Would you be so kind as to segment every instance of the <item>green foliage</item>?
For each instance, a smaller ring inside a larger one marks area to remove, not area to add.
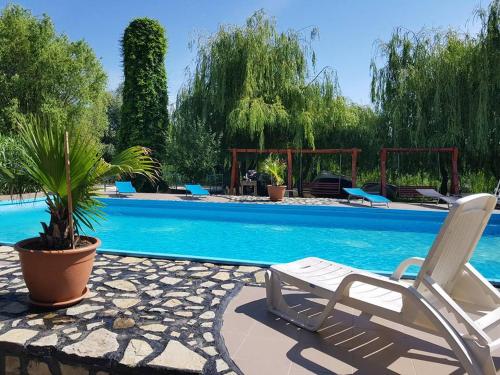
[[[139,144],[152,149],[154,156],[159,160],[165,156],[165,140],[168,122],[168,111],[167,80],[164,60],[167,49],[167,43],[165,31],[158,21],[147,18],[139,18],[132,21],[125,30],[122,42],[122,51],[124,70],[123,104],[121,114],[121,121],[118,132],[119,148],[123,149],[132,145]]]
[[[497,161],[500,150],[500,1],[494,0],[491,4],[488,12],[480,11],[479,16],[484,24],[477,38],[468,34],[464,36],[453,31],[442,33],[423,32],[415,34],[408,31],[396,30],[390,41],[381,45],[381,54],[385,61],[385,65],[379,68],[372,62],[372,98],[382,118],[381,140],[388,146],[414,147],[423,146],[458,146],[461,153],[462,170],[485,170],[500,177],[500,165]]]
[[[0,136],[0,194],[8,194],[13,195],[37,191],[37,186],[29,177],[23,167],[21,160],[24,151],[20,143],[20,139],[17,137]],[[14,179],[15,184],[11,183]]]
[[[95,199],[96,193],[95,187],[103,178],[116,177],[128,174],[140,174],[150,178],[156,178],[156,165],[149,155],[149,150],[138,146],[132,147],[116,155],[111,163],[105,162],[102,158],[102,151],[99,143],[91,140],[79,126],[66,126],[32,117],[25,123],[20,125],[20,138],[22,150],[20,161],[22,168],[34,183],[38,185],[46,196],[46,200],[50,217],[50,225],[42,223],[43,231],[40,235],[46,249],[69,249],[74,242],[78,242],[79,237],[71,238],[68,216],[68,195],[66,182],[64,140],[66,129],[69,129],[69,157],[71,168],[71,192],[74,210],[73,214],[76,234],[85,227],[92,229],[94,222],[103,217],[100,208],[103,204]],[[15,176],[9,180],[12,187],[18,181]],[[3,177],[7,179],[11,177],[2,173]]]
[[[428,172],[422,171],[418,171],[413,173],[389,173],[388,180],[392,183],[398,185],[409,185],[432,186],[436,189],[439,189],[441,182],[436,176]],[[361,186],[366,183],[380,182],[380,171],[376,169],[362,171],[358,176],[357,183],[360,187]]]
[[[363,170],[358,172],[357,179],[357,184],[358,186],[362,186],[367,183],[380,182],[380,173],[378,169],[372,169],[370,170]]]
[[[461,188],[463,192],[470,193],[493,193],[498,181],[494,176],[488,175],[482,171],[475,172],[467,172],[461,175]]]
[[[284,177],[286,168],[287,168],[286,164],[277,155],[271,154],[262,163],[260,167],[260,171],[269,175],[270,175],[272,184],[275,186],[279,186],[283,185],[284,181]]]
[[[66,35],[56,33],[53,23],[48,16],[37,18],[27,10],[15,5],[8,5],[0,15],[0,134],[17,134],[16,125],[30,114],[48,116],[56,121],[77,123],[91,136],[97,139],[101,137],[106,125],[106,76],[99,61],[87,43],[83,41],[71,42]]]
[[[177,98],[176,115],[191,123],[200,121],[222,137],[222,150],[231,147],[269,147],[312,147],[326,143],[332,148],[330,136],[348,126],[356,127],[360,118],[355,115],[359,110],[346,101],[340,94],[335,74],[329,69],[324,69],[311,80],[311,69],[315,70],[315,57],[311,44],[317,36],[317,29],[313,28],[309,35],[302,31],[291,30],[281,33],[277,31],[275,21],[260,11],[248,18],[245,26],[222,26],[214,36],[199,41],[196,67],[187,84],[180,92]]]
[[[199,122],[188,123],[181,118],[174,120],[169,130],[167,141],[167,151],[166,164],[170,167],[165,170],[166,177],[173,183],[173,178],[179,175],[183,176],[186,182],[199,182],[204,180],[208,174],[214,173],[215,169],[219,162],[220,152],[220,137],[203,124]]]
[[[101,140],[103,144],[104,148],[104,156],[105,160],[111,160],[116,151],[117,147],[118,139],[118,132],[120,127],[121,121],[122,95],[123,89],[122,83],[115,91],[108,93],[108,100],[107,111],[108,125],[105,131]]]

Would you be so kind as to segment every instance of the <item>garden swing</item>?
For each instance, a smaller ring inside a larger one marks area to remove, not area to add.
[[[451,153],[451,185],[450,190],[451,194],[458,194],[458,148],[454,147],[450,148],[382,148],[380,152],[380,167],[381,189],[382,195],[387,196],[387,171],[386,166],[388,153],[396,153],[398,157],[398,177],[400,177],[399,172],[400,165],[399,156],[402,153],[439,153]],[[436,189],[436,186],[404,185],[397,185],[397,197],[403,199],[409,199],[422,198],[421,194],[416,189]],[[440,161],[438,157],[438,166],[440,166]]]
[[[264,154],[278,154],[286,156],[287,172],[287,190],[293,190],[293,154],[299,154],[299,165],[300,169],[299,184],[299,191],[303,190],[302,182],[303,162],[302,160],[303,154],[329,154],[346,153],[351,154],[351,176],[352,186],[356,187],[357,167],[357,158],[361,150],[356,148],[348,149],[253,149],[233,148],[229,150],[232,154],[231,171],[230,193],[235,194],[239,193],[241,182],[239,176],[239,171],[238,154],[242,153],[249,154],[247,153]],[[337,181],[337,192],[339,189]]]
[[[310,167],[317,170],[313,178],[310,174],[308,183],[303,183],[303,161],[301,156],[300,163],[300,182],[299,191],[302,196],[341,198],[347,196],[342,188],[356,186],[357,168],[357,159],[358,153],[362,150],[356,149],[333,149],[329,150],[318,150],[318,152],[303,151],[306,153],[321,154],[316,156],[339,154],[338,162],[333,169],[330,164],[327,171],[323,169],[322,159],[319,159],[315,165]],[[348,152],[351,156],[351,178],[342,175],[343,155]]]
[[[321,169],[322,165],[321,154],[319,159],[320,173],[316,177],[310,184],[310,193],[316,197],[329,197],[333,196],[336,197],[342,195],[342,153],[339,153],[339,162],[338,166],[339,170],[338,173]]]

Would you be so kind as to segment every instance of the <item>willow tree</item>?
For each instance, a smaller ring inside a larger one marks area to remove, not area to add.
[[[177,99],[177,115],[207,124],[212,130],[222,135],[223,147],[233,146],[242,147],[270,147],[303,146],[314,147],[315,142],[314,125],[316,119],[317,103],[322,104],[320,97],[312,100],[311,95],[322,95],[322,78],[314,85],[307,85],[307,81],[315,64],[315,56],[310,44],[317,35],[317,30],[313,29],[306,33],[293,30],[281,33],[277,31],[275,21],[260,11],[250,17],[244,27],[232,26],[221,26],[218,32],[209,38],[198,43],[198,52],[195,70],[188,83],[180,92]],[[338,96],[337,87],[331,80],[327,84],[331,98]]]
[[[482,26],[481,32],[476,36],[459,34],[453,31],[441,32],[423,32],[416,34],[408,31],[396,30],[391,39],[380,46],[381,56],[385,61],[385,66],[379,67],[372,61],[372,99],[383,119],[384,127],[380,138],[386,146],[416,147],[421,146],[457,146],[461,149],[463,167],[474,170],[483,169],[500,177],[500,165],[497,161],[500,149],[500,2],[496,0],[491,3],[488,11],[478,11]]]
[[[132,21],[125,30],[122,42],[122,49],[124,72],[123,101],[121,119],[118,131],[119,148],[123,149],[138,144],[152,149],[154,157],[159,158],[163,157],[165,150],[165,140],[168,123],[168,116],[167,107],[168,103],[166,70],[165,69],[165,56],[167,48],[167,42],[164,29],[158,21],[147,18],[139,18]]]
[[[275,20],[269,17],[261,10],[251,16],[243,26],[221,26],[217,33],[205,39],[200,39],[196,45],[198,50],[195,68],[186,84],[178,94],[176,110],[171,122],[174,128],[194,123],[207,127],[209,131],[220,136],[222,162],[227,162],[229,157],[228,147],[256,148],[301,148],[372,147],[375,138],[372,134],[375,115],[371,109],[355,105],[342,96],[335,72],[331,67],[316,68],[316,57],[312,46],[318,35],[316,27],[278,33]],[[318,169],[338,170],[330,167],[337,157],[307,156],[303,161],[304,177],[308,174],[313,177]],[[241,169],[255,168],[258,164],[258,156],[242,159]],[[364,161],[373,161],[372,157]]]

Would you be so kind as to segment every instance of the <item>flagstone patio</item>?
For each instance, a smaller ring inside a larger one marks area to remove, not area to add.
[[[230,359],[220,337],[221,312],[229,297],[245,284],[258,284],[263,282],[263,271],[256,267],[238,266],[105,255],[97,255],[93,272],[89,281],[90,293],[87,299],[72,307],[58,310],[45,310],[33,307],[28,303],[27,292],[18,262],[18,255],[12,248],[3,246],[0,250],[0,373],[17,374],[75,374],[166,373],[183,373],[232,374],[240,372]]]

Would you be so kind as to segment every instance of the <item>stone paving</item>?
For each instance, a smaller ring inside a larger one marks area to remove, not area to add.
[[[244,284],[254,285],[264,283],[264,271],[256,267],[130,257],[98,254],[89,283],[90,291],[88,298],[76,305],[65,309],[45,310],[31,306],[27,301],[27,291],[22,277],[17,254],[11,247],[3,246],[0,250],[0,352],[3,345],[16,346],[26,351],[47,348],[69,358],[85,359],[87,363],[94,363],[114,373],[127,372],[148,373],[146,369],[158,371],[162,369],[209,374],[234,374],[240,372],[228,356],[220,334],[221,316],[230,295],[237,292]]]
[[[251,196],[247,195],[243,196],[225,195],[224,198],[231,202],[246,203],[268,204],[287,205],[294,205],[323,206],[327,206],[338,205],[339,201],[338,199],[330,198],[314,198],[288,197],[284,197],[282,201],[276,202],[271,202],[268,197],[255,196]]]

